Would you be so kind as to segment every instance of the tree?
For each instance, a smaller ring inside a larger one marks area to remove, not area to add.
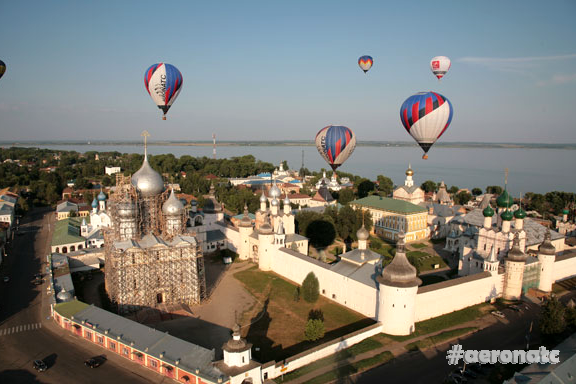
[[[286,160],[284,160],[283,162],[282,160],[283,168],[286,172],[287,170],[288,172],[289,168],[288,164]]]
[[[356,225],[357,220],[357,216],[355,211],[349,206],[345,206],[340,209],[336,222],[336,228],[340,237],[345,241],[350,238]]]
[[[459,188],[460,187],[455,186],[451,186],[447,191],[451,194],[456,194],[458,192]]]
[[[377,177],[378,185],[378,190],[384,194],[385,196],[389,196],[393,191],[393,181],[389,178],[382,175],[378,175]]]
[[[319,296],[319,282],[314,273],[310,271],[302,283],[301,294],[305,301],[310,302],[308,303],[313,303],[317,301]]]
[[[310,237],[307,232],[308,227],[310,223],[316,220],[323,220],[323,215],[317,212],[309,211],[302,211],[297,213],[295,219],[297,228],[297,232],[301,235],[308,237]]]
[[[420,270],[422,266],[422,262],[419,256],[412,254],[407,254],[407,258],[410,263],[411,264],[416,268],[417,274],[418,275],[420,274]]]
[[[436,182],[430,180],[426,180],[421,186],[421,190],[422,189],[427,193],[431,192],[435,192],[437,188],[437,186]]]
[[[324,319],[324,315],[322,310],[320,309],[311,309],[309,312],[308,316],[308,320],[321,320],[323,323]]]
[[[482,194],[482,190],[480,188],[476,187],[472,189],[472,195],[474,196],[478,196]]]
[[[374,190],[374,183],[367,179],[363,179],[358,185],[358,197],[361,198],[368,196],[368,194]]]
[[[557,334],[563,332],[566,327],[565,316],[565,309],[562,303],[559,302],[557,298],[553,296],[548,300],[546,302],[542,308],[541,314],[540,325],[540,331],[544,334],[548,335]]]
[[[321,249],[326,247],[332,244],[336,236],[336,232],[333,223],[324,219],[312,221],[308,226],[306,230],[306,235],[310,240],[310,244],[317,249]]]
[[[314,341],[322,338],[325,334],[325,329],[324,322],[318,319],[311,319],[307,321],[305,332],[305,339],[309,341]]]
[[[486,193],[500,195],[502,192],[503,191],[501,187],[499,186],[487,186],[486,189]]]
[[[472,198],[472,197],[469,193],[465,191],[461,191],[454,196],[454,203],[458,205],[464,205],[469,202]]]
[[[339,191],[338,200],[337,198],[339,204],[345,205],[354,200],[355,199],[355,195],[352,189],[348,188],[346,188]]]

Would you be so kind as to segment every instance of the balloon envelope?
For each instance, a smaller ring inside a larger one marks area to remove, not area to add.
[[[421,92],[409,97],[402,105],[400,111],[400,116],[402,123],[409,134],[412,136],[425,152],[424,158],[428,158],[426,154],[430,148],[445,131],[451,123],[453,113],[453,109],[449,100],[440,94],[433,92]]]
[[[318,150],[321,156],[326,160],[333,170],[335,170],[346,161],[355,149],[356,142],[356,138],[352,130],[344,126],[338,126],[330,125],[323,128],[317,133],[315,141]]]
[[[365,55],[363,56],[361,56],[358,60],[358,64],[360,67],[364,72],[365,73],[371,68],[373,64],[373,60],[371,56]]]
[[[437,56],[433,58],[432,57],[430,64],[431,69],[434,75],[440,80],[446,74],[449,69],[451,65],[451,62],[449,58],[444,56]]]
[[[179,70],[174,65],[163,63],[158,63],[149,67],[144,74],[144,81],[146,89],[154,102],[164,113],[164,120],[166,114],[179,94],[183,83],[183,77]]]
[[[2,78],[6,70],[6,65],[1,59],[0,61],[0,78]]]

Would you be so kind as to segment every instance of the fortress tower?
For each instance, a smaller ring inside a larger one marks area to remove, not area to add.
[[[553,271],[554,267],[556,250],[554,246],[551,242],[551,236],[549,228],[545,235],[544,240],[538,249],[538,259],[540,263],[541,268],[539,284],[538,289],[539,289],[545,292],[549,292],[552,290],[553,276]]]
[[[526,263],[527,255],[520,249],[518,232],[517,231],[513,241],[512,249],[509,251],[505,260],[505,280],[503,298],[509,300],[520,300],[522,293],[522,287],[525,263]]]

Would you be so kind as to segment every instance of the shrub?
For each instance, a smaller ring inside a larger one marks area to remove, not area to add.
[[[308,320],[321,320],[323,323],[324,319],[324,315],[322,310],[320,309],[311,309],[309,312],[308,316]]]
[[[302,286],[301,293],[304,300],[310,303],[313,303],[317,301],[319,296],[319,282],[313,272],[310,272],[303,281]]]
[[[322,338],[325,334],[325,329],[323,321],[318,319],[309,319],[306,325],[305,334],[305,339],[309,341],[314,341]]]

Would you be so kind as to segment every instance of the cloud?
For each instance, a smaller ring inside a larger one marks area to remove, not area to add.
[[[554,75],[551,79],[547,80],[543,80],[536,83],[538,86],[557,85],[562,85],[571,83],[576,82],[576,73],[572,74],[558,74]]]
[[[519,57],[507,58],[483,57],[464,57],[456,60],[459,62],[482,66],[489,69],[506,72],[511,72],[526,75],[533,75],[531,69],[539,66],[547,62],[555,62],[567,60],[576,59],[576,54],[565,54],[567,55],[543,56]]]

